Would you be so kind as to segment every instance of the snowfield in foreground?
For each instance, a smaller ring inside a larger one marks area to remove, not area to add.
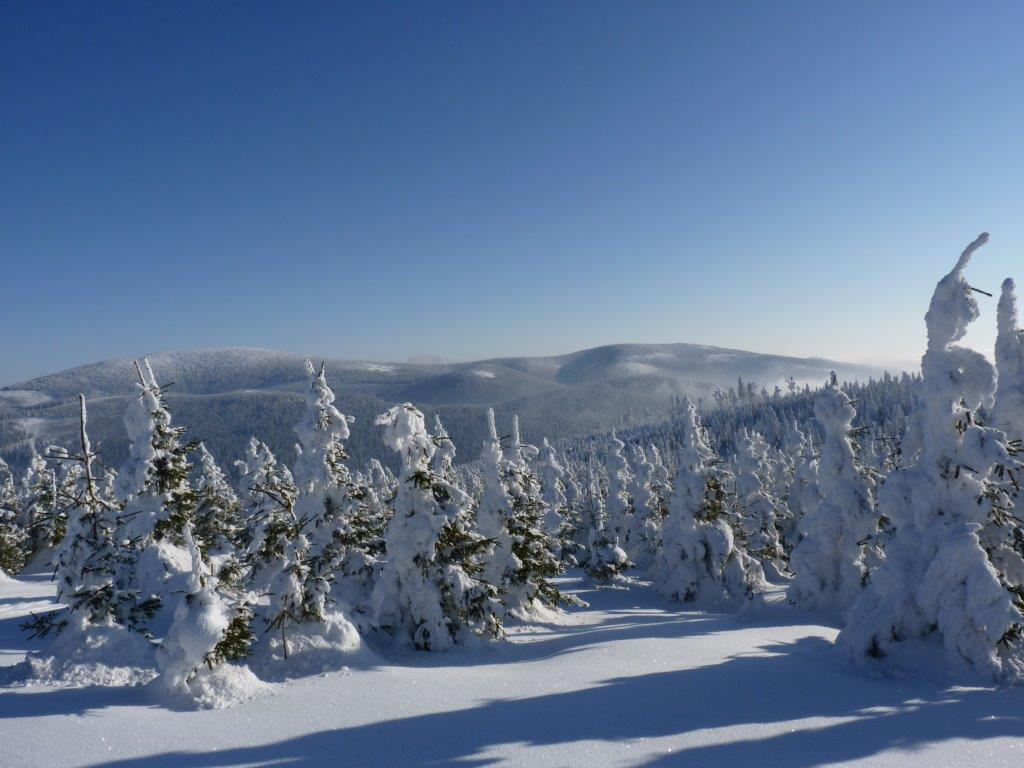
[[[875,679],[843,665],[831,648],[836,631],[783,604],[777,590],[753,616],[680,611],[645,585],[597,590],[572,575],[559,584],[592,604],[549,623],[509,627],[510,640],[483,651],[412,655],[277,685],[251,701],[220,711],[175,711],[151,688],[0,688],[0,762],[5,768],[102,765],[183,768],[219,766],[509,766],[811,766],[849,764],[877,766],[1017,766],[1024,760],[1024,689],[979,687],[975,678],[915,672],[904,678]],[[28,613],[46,608],[53,590],[43,575],[0,582],[0,665],[15,664],[30,646],[18,626]],[[927,661],[934,649],[922,648],[918,657]]]

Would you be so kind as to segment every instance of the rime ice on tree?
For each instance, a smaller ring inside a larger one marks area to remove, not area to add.
[[[444,651],[477,635],[496,636],[501,628],[495,612],[497,605],[495,588],[475,577],[474,558],[487,542],[464,528],[461,522],[470,499],[460,490],[442,479],[430,466],[437,447],[425,428],[422,414],[410,404],[396,406],[378,418],[377,423],[385,428],[384,442],[400,454],[402,465],[393,514],[385,536],[387,556],[372,596],[377,625],[394,636],[398,642],[423,650]]]
[[[696,410],[687,397],[682,408],[680,441],[674,491],[662,529],[662,544],[655,563],[654,575],[657,588],[668,598],[683,601],[735,601],[748,598],[764,590],[767,585],[760,564],[738,547],[728,517],[728,500],[722,477],[712,468],[717,458],[708,446],[704,428],[699,424]]]
[[[819,393],[814,404],[815,416],[825,435],[817,465],[817,490],[821,501],[804,509],[800,524],[801,539],[791,554],[790,567],[795,576],[788,589],[789,599],[797,605],[843,615],[858,597],[867,580],[864,543],[877,529],[878,515],[874,507],[874,481],[859,464],[851,435],[856,412],[848,396],[837,387],[828,386]]]
[[[1019,329],[1014,280],[1007,278],[1003,284],[997,312],[997,337],[995,347],[995,358],[997,373],[997,384],[992,412],[992,425],[1003,430],[1010,439],[1024,439],[1024,330]]]
[[[914,466],[891,474],[879,492],[879,512],[891,520],[896,532],[886,546],[885,559],[850,612],[837,642],[851,657],[861,660],[885,658],[907,640],[928,636],[940,637],[948,652],[966,660],[981,673],[996,679],[1019,681],[1024,677],[1024,651],[1021,644],[1022,592],[1014,577],[1022,574],[1020,555],[997,541],[988,551],[979,538],[994,526],[1019,525],[1002,517],[1007,501],[993,483],[993,469],[1006,465],[1010,458],[1001,432],[976,422],[976,407],[990,402],[995,388],[994,368],[982,355],[958,345],[979,309],[963,273],[974,251],[988,240],[984,234],[968,246],[951,272],[938,283],[926,316],[928,346],[922,360],[922,389],[914,426],[919,448]],[[994,567],[994,563],[1013,561],[1016,573]]]

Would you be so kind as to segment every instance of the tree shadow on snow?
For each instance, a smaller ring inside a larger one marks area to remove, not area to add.
[[[650,766],[776,765],[803,768],[868,757],[890,749],[910,750],[950,739],[1024,738],[1024,691],[1009,689],[958,689],[939,683],[871,679],[837,667],[828,642],[818,637],[807,637],[792,643],[770,645],[715,665],[610,679],[587,689],[519,699],[491,701],[469,709],[435,713],[313,733],[274,743],[205,752],[175,752],[107,764],[127,768],[206,768],[268,763],[290,767],[400,765],[412,768],[454,764],[479,767],[496,761],[486,753],[501,745],[572,745],[583,741],[604,742],[677,737],[690,744],[646,763]],[[701,730],[762,723],[779,732],[765,737],[714,744]],[[600,762],[594,748],[579,745],[578,762]],[[817,717],[834,719],[832,723],[782,725],[791,721]]]

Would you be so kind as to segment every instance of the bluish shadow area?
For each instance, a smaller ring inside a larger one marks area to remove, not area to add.
[[[955,690],[923,683],[901,685],[889,680],[873,680],[837,671],[826,641],[812,636],[793,643],[772,645],[712,666],[611,679],[587,689],[514,700],[491,701],[470,709],[442,712],[314,733],[270,744],[205,752],[176,752],[106,764],[126,768],[205,768],[246,765],[313,766],[480,766],[493,761],[483,756],[490,748],[503,744],[570,745],[583,741],[617,741],[678,736],[702,729],[789,721],[817,716],[852,720],[774,736],[684,749],[651,762],[652,766],[740,766],[745,765],[807,767],[867,757],[892,748],[911,749],[952,739],[1024,738],[1024,692],[1017,690]],[[586,755],[580,747],[580,763],[595,763],[596,755]]]

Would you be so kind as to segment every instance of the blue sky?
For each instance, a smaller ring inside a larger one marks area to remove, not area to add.
[[[108,357],[182,348],[241,345],[386,361],[428,354],[453,359],[562,352],[603,343],[688,341],[786,354],[900,360],[920,356],[924,313],[933,284],[980,230],[993,233],[970,273],[973,283],[993,291],[1008,273],[1024,281],[1024,5],[1017,3],[350,3],[6,3],[0,6],[0,326],[0,384]],[[993,300],[970,340],[985,350],[992,343]]]

